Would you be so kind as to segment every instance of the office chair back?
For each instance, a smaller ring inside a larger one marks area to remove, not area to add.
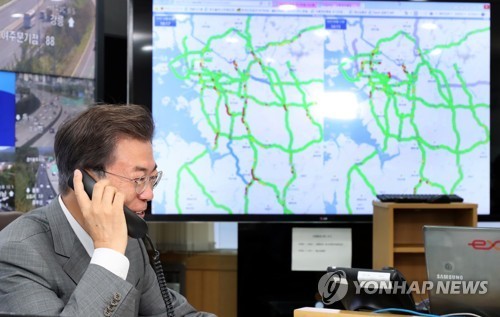
[[[5,227],[13,221],[20,216],[24,214],[24,213],[17,211],[0,211],[0,230],[4,229]]]

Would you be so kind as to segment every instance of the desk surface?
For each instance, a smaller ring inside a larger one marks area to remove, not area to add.
[[[402,316],[408,317],[408,315],[384,314],[373,313],[367,312],[361,312],[349,311],[334,309],[328,309],[314,308],[304,307],[306,308],[294,309],[294,317],[344,317],[342,316],[349,317],[371,317],[375,316],[386,317],[399,317],[397,316],[404,317]]]

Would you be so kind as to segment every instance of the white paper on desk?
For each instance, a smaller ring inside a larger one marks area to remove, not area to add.
[[[326,271],[328,266],[345,267],[351,267],[352,255],[352,232],[350,228],[292,228],[292,271]]]

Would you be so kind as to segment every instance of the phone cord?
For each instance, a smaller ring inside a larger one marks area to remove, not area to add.
[[[171,295],[167,286],[166,278],[163,269],[160,259],[160,252],[156,250],[153,243],[148,235],[145,236],[147,242],[148,242],[152,249],[154,254],[152,257],[152,265],[154,270],[156,274],[162,296],[165,303],[166,308],[168,317],[175,317],[174,312]]]

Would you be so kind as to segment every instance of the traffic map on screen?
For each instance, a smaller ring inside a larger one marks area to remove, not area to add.
[[[209,1],[202,6],[195,3],[157,0],[153,8],[153,113],[157,126],[154,147],[156,161],[166,177],[158,186],[153,205],[153,214],[370,214],[375,195],[381,193],[456,193],[466,201],[479,204],[479,213],[489,213],[490,73],[490,13],[488,4],[457,4],[402,2],[313,2],[241,1],[234,6]]]

